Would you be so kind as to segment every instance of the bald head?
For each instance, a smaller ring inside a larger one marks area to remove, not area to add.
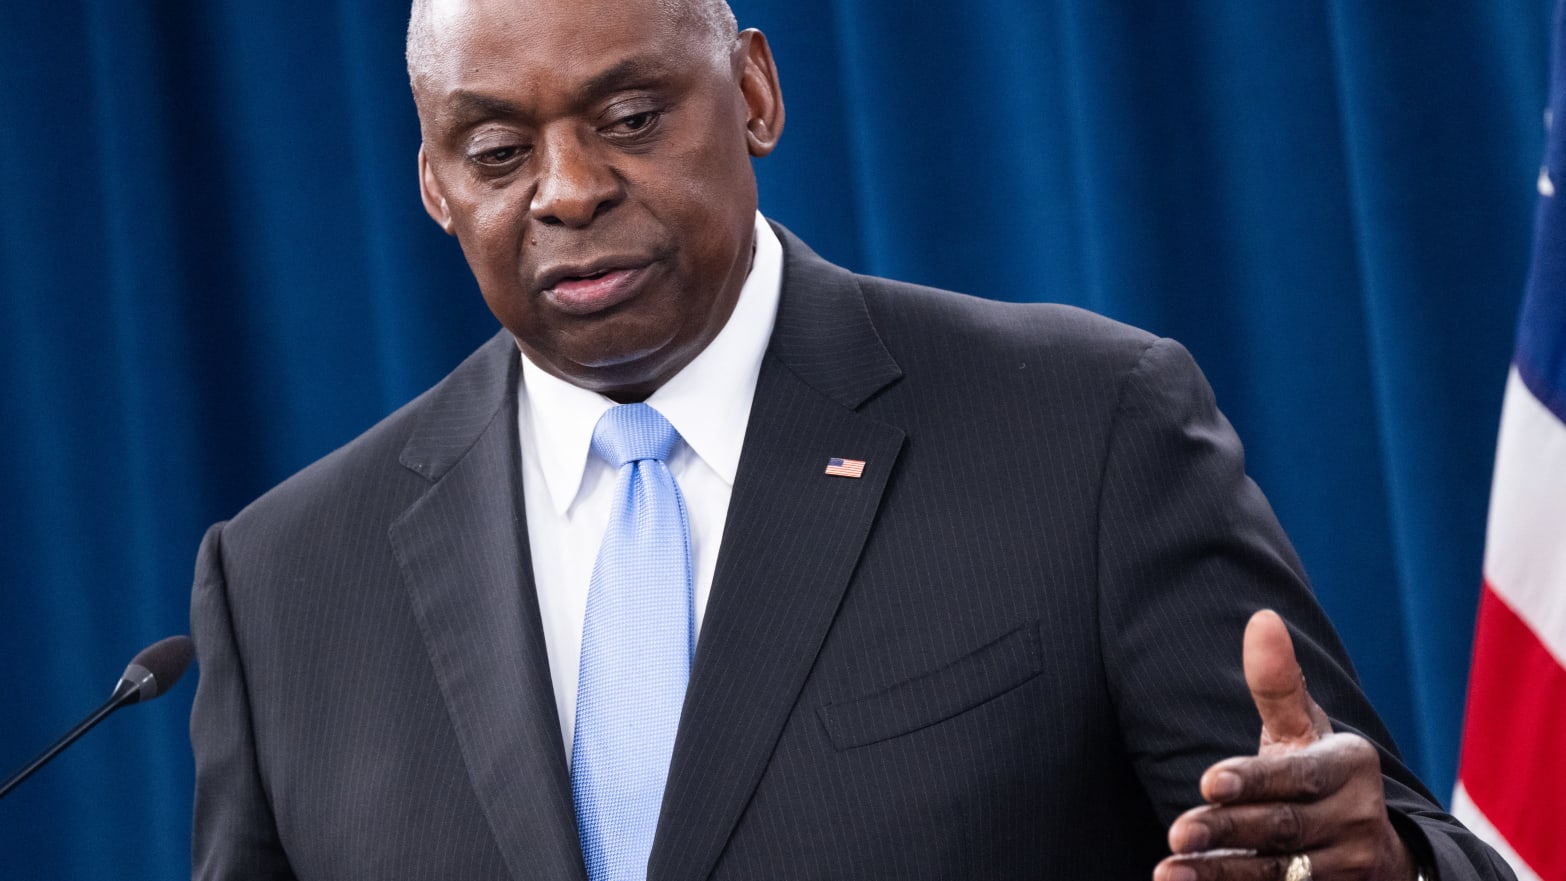
[[[658,6],[666,20],[690,35],[691,40],[708,40],[715,50],[727,51],[737,36],[737,21],[726,0],[658,0]],[[406,42],[406,57],[409,76],[417,91],[418,78],[431,68],[440,53],[437,37],[437,20],[441,13],[455,10],[466,4],[468,0],[412,0]],[[528,0],[514,0],[521,4]]]

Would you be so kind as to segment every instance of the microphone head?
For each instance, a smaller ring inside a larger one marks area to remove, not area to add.
[[[146,701],[165,693],[175,684],[189,665],[195,654],[193,642],[188,636],[179,635],[166,638],[144,649],[135,656],[122,675],[118,692],[127,689],[133,689],[137,695],[130,702]]]

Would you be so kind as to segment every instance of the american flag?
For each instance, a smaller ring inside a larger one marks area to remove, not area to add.
[[[1566,843],[1558,803],[1566,777],[1566,643],[1566,207],[1555,196],[1555,185],[1566,177],[1566,1],[1556,11],[1549,140],[1540,177],[1532,269],[1520,319],[1516,351],[1505,391],[1488,520],[1482,589],[1457,786],[1452,803],[1455,814],[1502,853],[1522,880],[1566,881]]]
[[[866,463],[861,460],[837,458],[829,458],[824,474],[832,476],[855,478],[861,478]]]

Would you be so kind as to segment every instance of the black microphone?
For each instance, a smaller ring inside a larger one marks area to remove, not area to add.
[[[179,679],[194,656],[194,645],[189,637],[181,635],[166,638],[144,649],[134,657],[123,673],[110,698],[101,706],[35,759],[0,786],[0,798],[4,796],[111,713],[122,707],[152,699],[168,691]]]

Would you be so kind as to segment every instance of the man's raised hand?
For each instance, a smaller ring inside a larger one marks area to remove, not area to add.
[[[1154,871],[1154,881],[1285,881],[1291,863],[1299,854],[1309,858],[1307,877],[1320,881],[1371,879],[1375,881],[1413,881],[1415,873],[1410,853],[1398,836],[1387,815],[1378,752],[1366,739],[1350,733],[1333,733],[1326,715],[1309,695],[1285,624],[1276,613],[1265,609],[1252,616],[1245,631],[1243,661],[1246,681],[1262,721],[1258,755],[1221,760],[1203,774],[1199,787],[1206,803],[1179,816],[1169,830],[1169,843],[1174,855],[1162,861]],[[1298,860],[1296,876],[1308,865]]]

